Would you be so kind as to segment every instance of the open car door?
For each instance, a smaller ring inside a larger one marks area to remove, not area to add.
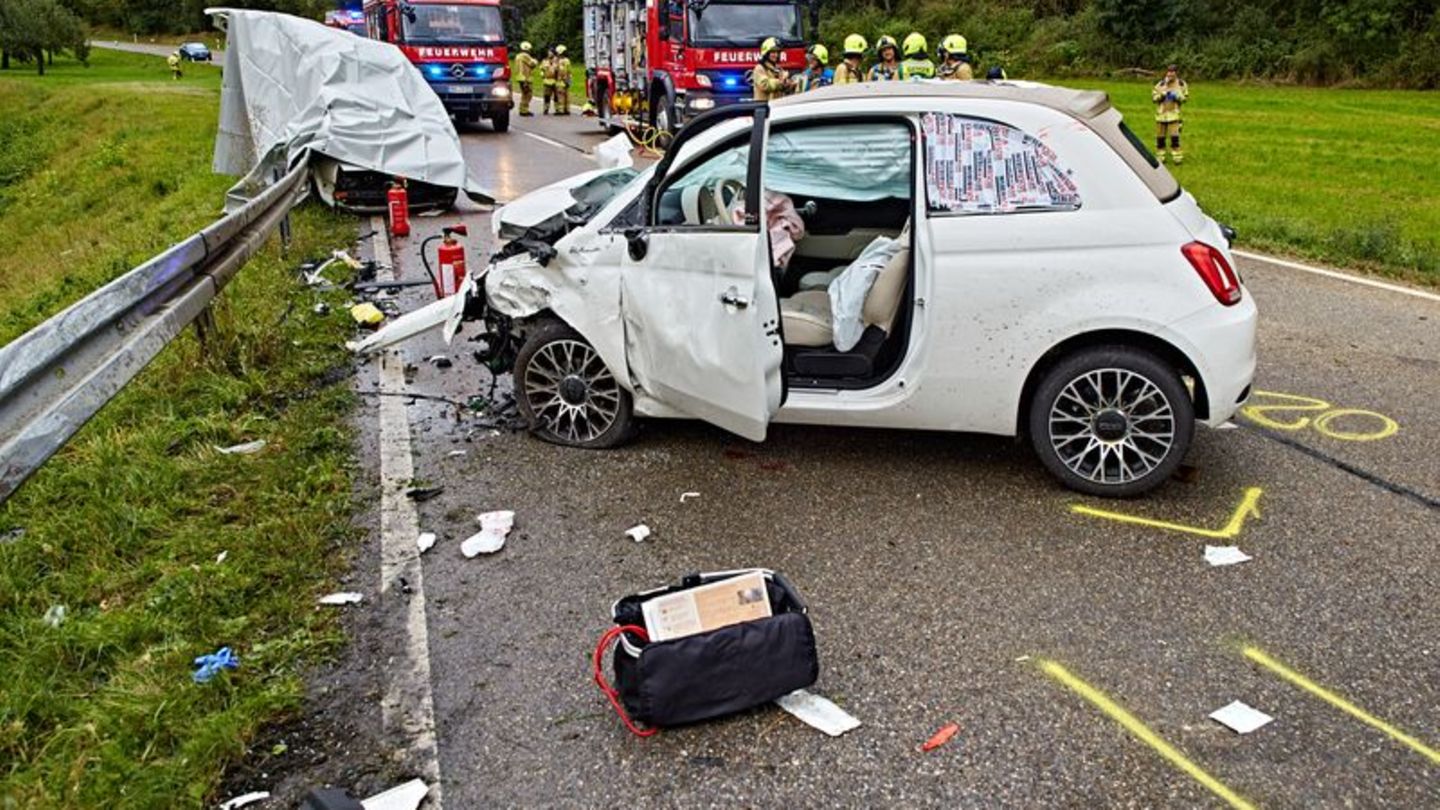
[[[641,225],[626,230],[629,252],[622,266],[622,312],[625,324],[627,361],[636,387],[645,395],[682,412],[756,441],[764,440],[768,423],[783,402],[783,351],[762,198],[762,152],[768,124],[768,107],[744,105],[697,118],[682,131],[643,193]],[[676,169],[673,158],[694,135],[738,117],[754,122]]]

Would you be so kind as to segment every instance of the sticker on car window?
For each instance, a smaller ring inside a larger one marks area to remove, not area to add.
[[[937,212],[964,213],[1003,213],[1021,210],[1072,210],[1080,207],[1080,195],[1069,170],[1061,166],[1053,150],[1037,139],[1007,125],[960,116],[930,113],[921,117],[922,131],[926,146],[926,176],[929,210]]]

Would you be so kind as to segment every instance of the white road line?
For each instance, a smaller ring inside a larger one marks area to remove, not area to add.
[[[388,678],[381,704],[383,729],[388,737],[404,741],[401,747],[420,766],[421,776],[430,787],[430,810],[440,810],[444,806],[434,711],[425,599],[421,562],[415,540],[419,536],[418,514],[406,491],[414,476],[407,403],[401,395],[406,392],[403,354],[396,348],[381,354],[379,374],[379,451],[380,459],[381,599],[383,604],[394,594],[405,606],[404,660],[386,668]],[[398,279],[400,269],[393,265],[383,217],[372,217],[374,260],[381,266],[390,266],[392,278]],[[412,591],[406,596],[399,587],[402,576]]]
[[[1232,249],[1232,254],[1241,258],[1268,263],[1287,268],[1361,285],[1403,294],[1440,303],[1440,294],[1434,293],[1332,270],[1299,263],[1250,252]]]
[[[536,133],[524,130],[516,130],[521,134],[552,146],[579,153],[593,161],[597,158],[593,153],[582,148],[567,144]]]

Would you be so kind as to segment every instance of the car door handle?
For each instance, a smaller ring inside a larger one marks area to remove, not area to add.
[[[720,295],[719,300],[724,304],[728,306],[732,306],[738,309],[744,309],[748,307],[750,303],[750,299],[741,296],[736,288],[732,287]]]

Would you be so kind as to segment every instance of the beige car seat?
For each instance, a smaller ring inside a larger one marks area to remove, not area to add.
[[[828,289],[802,291],[780,301],[784,339],[787,345],[806,347],[833,346],[833,320]],[[899,238],[905,243],[876,277],[865,297],[862,314],[865,325],[878,327],[888,335],[899,309],[910,265],[909,230],[908,225]]]

